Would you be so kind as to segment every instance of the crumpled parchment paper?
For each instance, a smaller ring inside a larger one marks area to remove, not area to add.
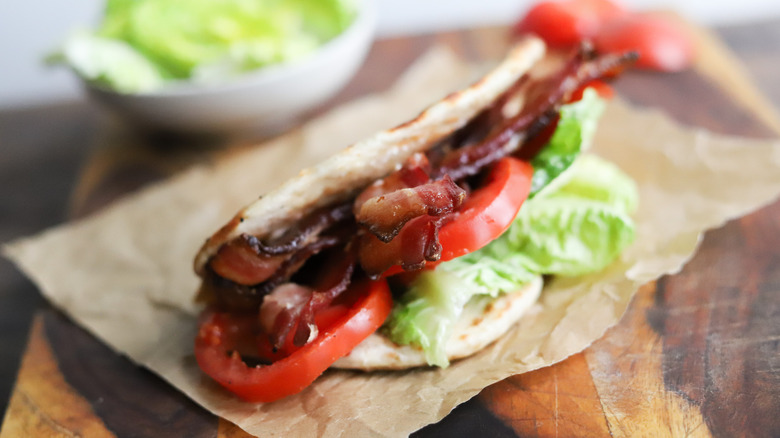
[[[427,54],[388,92],[349,103],[296,131],[261,146],[230,155],[212,167],[198,167],[118,202],[91,218],[59,227],[6,246],[5,251],[38,285],[46,297],[103,341],[159,375],[200,404],[251,433],[264,436],[402,436],[444,417],[457,405],[476,395],[484,387],[507,377],[555,363],[587,347],[620,319],[637,287],[664,274],[677,272],[693,253],[704,231],[770,203],[780,192],[780,143],[719,136],[699,130],[680,127],[658,112],[638,110],[618,101],[612,103],[602,120],[593,152],[617,163],[637,181],[641,195],[636,242],[613,264],[599,274],[551,281],[531,313],[503,339],[475,356],[455,363],[446,370],[434,369],[371,373],[329,371],[302,393],[271,404],[250,404],[239,401],[205,377],[197,367],[192,352],[197,310],[191,299],[198,285],[191,262],[202,241],[241,207],[286,178],[360,138],[414,116],[424,106],[466,83],[473,69],[441,50]]]

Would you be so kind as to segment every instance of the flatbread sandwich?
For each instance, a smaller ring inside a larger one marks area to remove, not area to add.
[[[244,208],[205,242],[195,259],[195,270],[203,280],[197,297],[205,306],[194,348],[201,369],[220,384],[248,402],[270,402],[301,391],[329,367],[367,370],[443,366],[478,352],[506,333],[533,305],[541,293],[544,275],[574,276],[604,268],[634,239],[630,215],[638,200],[633,182],[612,164],[586,153],[610,89],[600,81],[617,75],[636,58],[634,54],[600,56],[585,45],[567,56],[551,58],[540,39],[529,37],[515,44],[504,61],[480,80],[428,107],[412,120],[352,145],[279,186]]]

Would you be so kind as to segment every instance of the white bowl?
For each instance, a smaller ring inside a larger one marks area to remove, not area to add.
[[[186,133],[215,132],[227,132],[239,130],[275,129],[289,123],[306,111],[315,107],[331,97],[349,81],[363,61],[372,41],[376,18],[376,8],[373,0],[358,1],[359,13],[350,27],[309,56],[295,62],[266,67],[240,76],[227,82],[209,84],[199,83],[178,83],[151,93],[123,94],[85,82],[85,87],[90,96],[129,121],[150,128]]]

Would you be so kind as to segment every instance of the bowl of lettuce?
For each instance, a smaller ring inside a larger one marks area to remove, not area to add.
[[[54,59],[69,66],[83,82],[89,95],[130,121],[147,127],[180,132],[214,132],[274,127],[288,123],[332,96],[348,82],[362,62],[372,41],[376,13],[371,0],[107,0],[102,22],[96,29],[76,31],[67,39]]]

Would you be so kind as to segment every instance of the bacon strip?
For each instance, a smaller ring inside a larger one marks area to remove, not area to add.
[[[322,236],[316,241],[302,248],[288,256],[283,256],[284,260],[276,270],[261,283],[254,285],[246,285],[235,282],[226,277],[220,275],[212,269],[207,270],[207,274],[199,295],[203,301],[216,303],[220,307],[232,311],[255,311],[260,307],[264,296],[270,293],[278,286],[288,281],[293,274],[310,258],[323,250],[341,244],[345,239],[343,233],[334,235]]]
[[[401,169],[370,185],[357,196],[353,204],[353,211],[357,217],[362,206],[367,200],[405,188],[415,187],[427,183],[431,180],[430,175],[430,164],[428,159],[423,153],[415,153],[409,158]]]
[[[404,270],[410,271],[422,269],[427,262],[432,262],[440,260],[442,248],[437,236],[442,225],[452,219],[453,213],[440,217],[422,216],[409,221],[401,230],[397,237],[387,243],[383,242],[372,234],[366,233],[361,236],[359,242],[358,259],[362,269],[372,278],[376,278],[392,266],[400,265]]]
[[[271,342],[277,349],[280,348],[284,340],[298,318],[303,307],[310,298],[313,291],[309,287],[290,282],[278,286],[265,296],[259,311],[259,319],[260,325],[266,333],[270,333]]]
[[[211,268],[207,268],[204,279],[198,292],[197,301],[211,304],[220,309],[235,312],[257,309],[263,298],[263,292],[259,290],[255,287],[242,285],[231,281],[216,274]]]
[[[452,212],[460,206],[466,195],[466,191],[453,182],[449,175],[445,175],[441,180],[411,188],[400,189],[387,194],[371,198],[362,204],[356,216],[356,220],[382,241],[386,243],[391,241],[408,221],[422,215],[439,216]]]
[[[317,327],[314,323],[314,318],[317,313],[327,307],[340,295],[347,290],[354,272],[356,261],[354,251],[349,251],[347,257],[338,259],[334,259],[334,263],[326,268],[323,280],[320,280],[321,285],[315,290],[310,299],[302,310],[293,340],[294,345],[298,346],[302,346],[317,335]]]
[[[480,112],[462,128],[452,134],[450,142],[451,146],[450,150],[458,148],[481,141],[494,127],[502,122],[506,117],[504,113],[505,106],[511,101],[513,101],[522,90],[528,87],[530,77],[527,73],[519,78],[496,99],[491,105]],[[431,161],[437,163],[441,162],[441,159],[437,160],[432,159]]]
[[[351,217],[351,210],[349,202],[335,207],[327,207],[321,208],[309,215],[305,217],[293,227],[289,229],[280,237],[272,242],[267,244],[252,236],[248,236],[247,240],[257,254],[274,255],[289,254],[301,248],[315,238],[324,230]]]
[[[335,207],[322,208],[307,216],[297,224],[289,229],[279,238],[268,244],[261,241],[255,236],[244,234],[222,246],[216,255],[209,262],[211,269],[220,276],[242,285],[252,286],[268,280],[279,270],[289,265],[291,260],[301,260],[301,255],[296,252],[306,252],[305,248],[318,240],[321,233],[325,230],[352,217],[351,208],[349,202]]]
[[[220,248],[217,254],[210,262],[211,269],[220,276],[239,284],[249,286],[263,282],[272,276],[283,264],[288,257],[284,255],[270,255],[258,252],[251,243],[251,239],[258,240],[252,236],[243,235],[231,241]]]
[[[618,55],[608,55],[592,60],[593,53],[586,47],[582,47],[566,64],[558,73],[528,84],[529,93],[527,97],[527,102],[519,113],[503,122],[481,142],[454,150],[444,158],[434,175],[448,174],[455,180],[477,174],[482,168],[515,151],[522,145],[522,140],[533,135],[545,127],[554,116],[557,106],[568,99],[573,92],[592,80],[617,74],[633,62],[637,56],[634,52]]]
[[[303,346],[317,335],[318,329],[314,322],[315,315],[323,309],[329,306],[332,301],[345,291],[350,283],[356,261],[353,250],[347,250],[347,257],[331,258],[331,262],[323,267],[318,277],[317,285],[313,288],[291,283],[285,283],[277,287],[266,297],[260,309],[261,324],[267,325],[269,320],[273,320],[272,329],[268,331],[271,343],[277,349],[283,348],[289,335],[294,331],[293,344],[297,346]]]

